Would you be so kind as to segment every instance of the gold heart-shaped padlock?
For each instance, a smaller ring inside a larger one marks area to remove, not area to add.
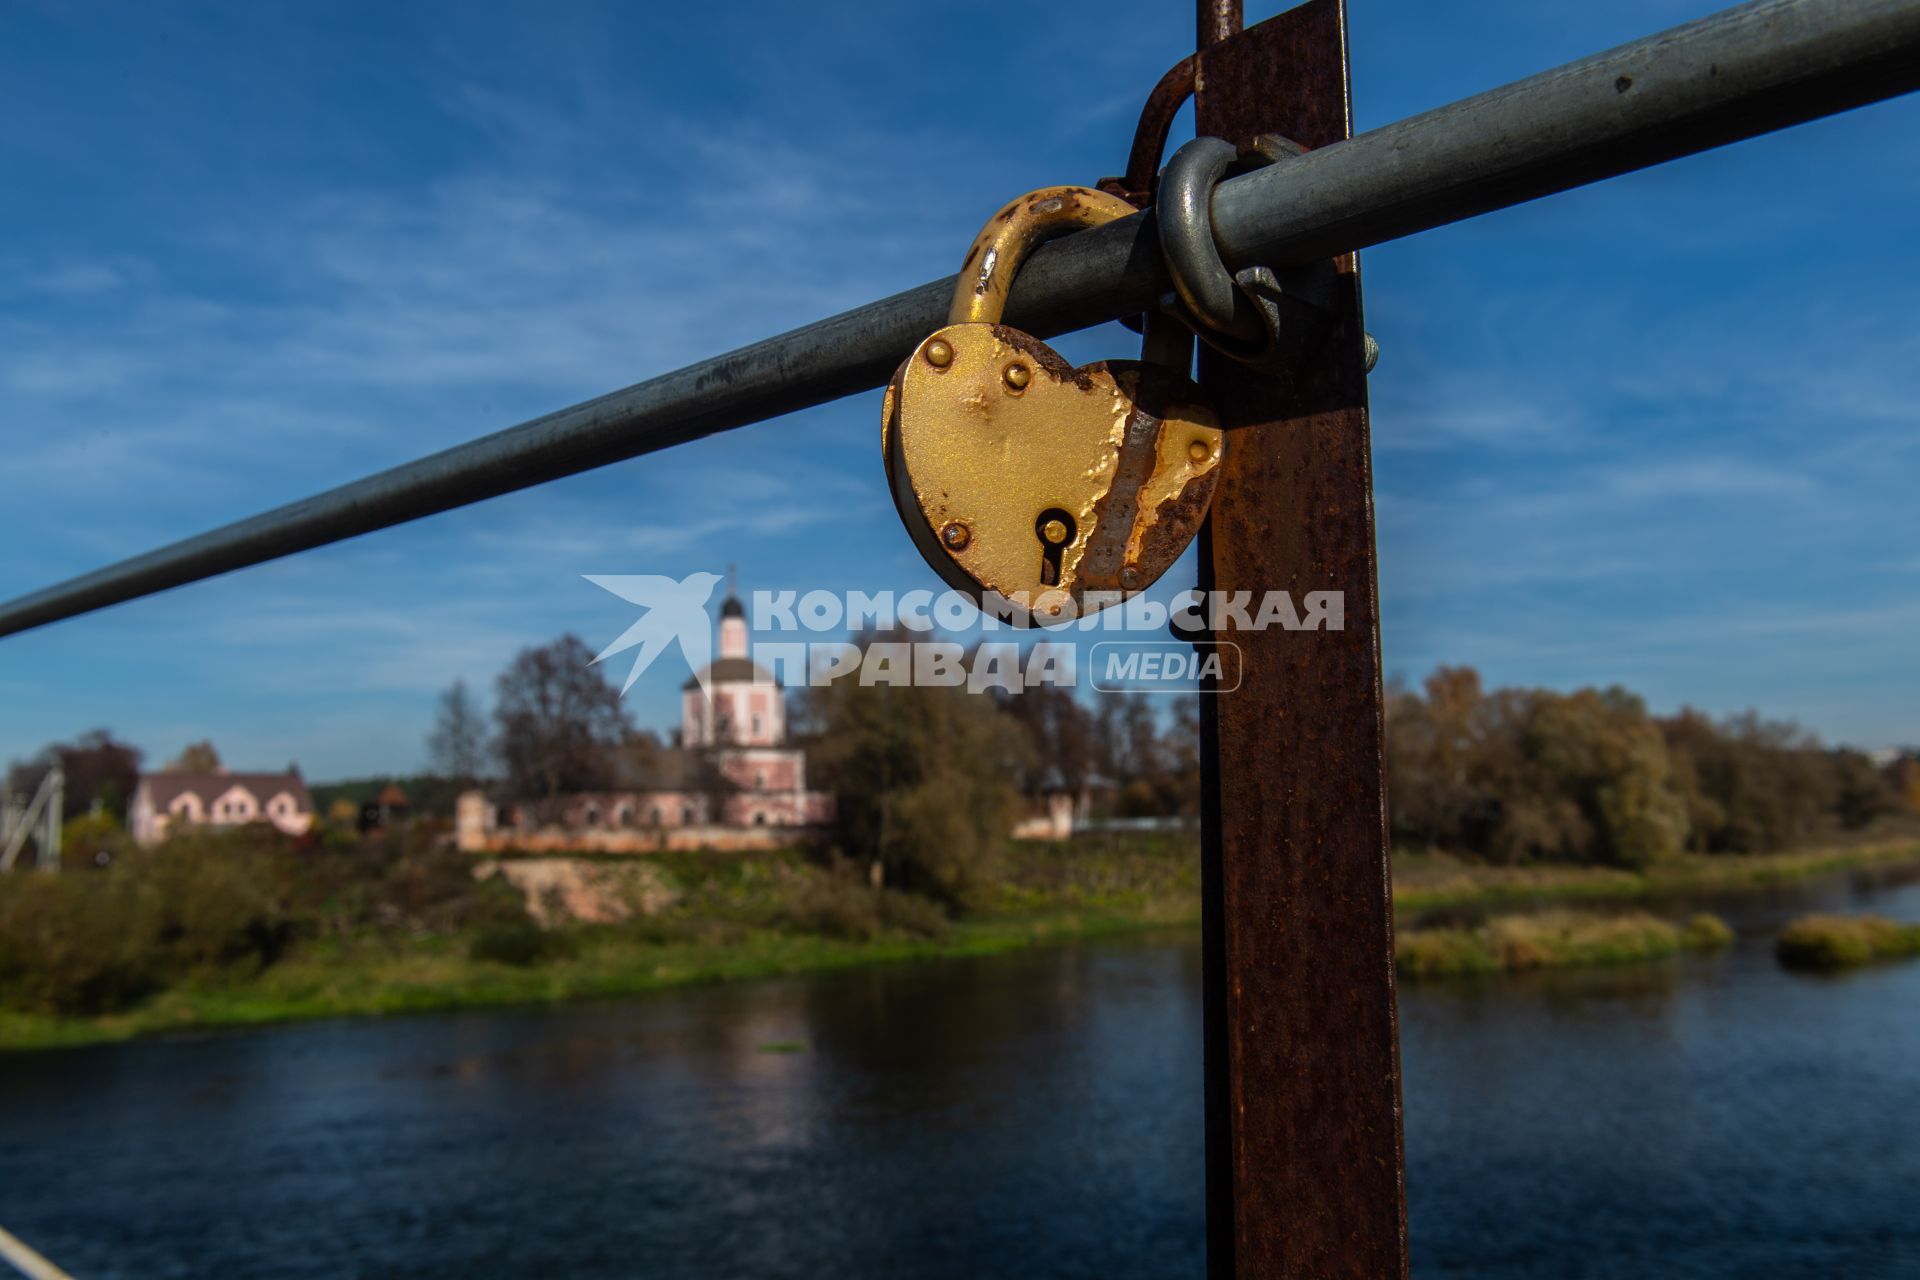
[[[1059,187],[1029,193],[1000,211],[977,238],[967,258],[946,326],[927,337],[895,372],[884,399],[883,452],[895,505],[922,555],[945,581],[979,600],[990,592],[1017,606],[1015,620],[1043,624],[1097,610],[1143,589],[1159,578],[1193,539],[1206,515],[1226,443],[1216,418],[1183,368],[1143,361],[1104,361],[1075,368],[1037,338],[997,322],[1017,268],[1032,247],[1047,238],[1135,212],[1124,200],[1087,188]]]

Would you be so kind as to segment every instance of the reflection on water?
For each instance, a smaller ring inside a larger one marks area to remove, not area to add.
[[[82,1277],[241,1276],[1124,1276],[1198,1275],[1201,1256],[1198,962],[1185,935],[662,995],[599,1005],[295,1026],[0,1059],[0,1220]],[[1414,1270],[1425,1276],[1920,1275],[1920,963],[1816,980],[1774,967],[1764,930],[1811,902],[1920,918],[1920,886],[1839,880],[1776,899],[1741,899],[1742,942],[1728,955],[1665,965],[1409,988],[1402,1002]]]

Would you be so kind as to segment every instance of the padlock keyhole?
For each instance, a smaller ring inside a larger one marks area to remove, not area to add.
[[[1073,516],[1062,508],[1050,508],[1041,512],[1035,522],[1035,533],[1041,545],[1042,560],[1040,571],[1041,585],[1048,587],[1058,586],[1061,578],[1061,561],[1064,550],[1074,542],[1076,528]]]

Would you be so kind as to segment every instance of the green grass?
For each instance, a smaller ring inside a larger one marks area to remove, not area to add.
[[[1661,959],[1686,950],[1714,950],[1731,944],[1733,931],[1717,917],[1702,912],[1680,926],[1642,912],[1609,915],[1556,909],[1531,914],[1499,916],[1473,928],[1408,929],[1395,938],[1398,971],[1410,978],[1453,977],[1548,968],[1615,965]]]
[[[1784,967],[1806,970],[1827,971],[1855,967],[1875,961],[1920,955],[1920,924],[1904,924],[1878,916],[1849,917],[1819,914],[1799,918],[1789,923],[1776,940],[1776,956]]]
[[[337,938],[303,943],[262,972],[192,974],[133,1009],[93,1018],[0,1009],[0,1050],[110,1041],[159,1030],[628,996],[672,987],[844,969],[864,965],[996,954],[1054,942],[1199,922],[1199,875],[1194,836],[1154,833],[1013,846],[994,870],[992,891],[971,916],[949,925],[924,900],[891,894],[877,911],[865,891],[828,878],[795,850],[758,854],[659,854],[646,859],[681,895],[670,911],[625,925],[566,928],[536,947],[517,928]],[[1434,855],[1395,855],[1396,904],[1404,910],[1483,903],[1544,903],[1781,883],[1831,871],[1920,859],[1920,845],[1735,858],[1690,859],[1645,875],[1591,868],[1493,868]],[[1726,926],[1709,916],[1678,926],[1638,912],[1621,915],[1550,911],[1501,917],[1474,928],[1402,930],[1398,946],[1401,968],[1411,976],[1496,972],[1531,967],[1622,963],[1725,944]]]
[[[865,965],[998,954],[1052,942],[1116,933],[1170,923],[1162,913],[1063,909],[957,923],[940,938],[897,936],[857,941],[756,930],[713,941],[646,943],[616,929],[570,929],[568,954],[530,964],[472,960],[460,937],[431,937],[399,943],[367,942],[307,947],[255,977],[239,979],[212,974],[183,982],[128,1012],[87,1019],[0,1009],[0,1049],[30,1049],[111,1041],[157,1031],[203,1026],[240,1026],[325,1017],[395,1014],[505,1005],[528,1005],[639,994],[675,987],[836,970]]]
[[[1651,898],[1684,893],[1771,887],[1841,871],[1920,862],[1920,843],[1903,840],[1855,847],[1752,855],[1688,855],[1641,872],[1601,867],[1542,865],[1507,867],[1466,861],[1445,854],[1396,851],[1393,858],[1395,907],[1404,913],[1474,905],[1529,904]]]

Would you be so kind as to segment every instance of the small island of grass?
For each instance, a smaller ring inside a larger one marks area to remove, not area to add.
[[[1818,913],[1795,919],[1782,931],[1776,942],[1776,956],[1784,967],[1801,970],[1830,971],[1860,966],[1875,961],[1920,955],[1920,924],[1904,924],[1874,915],[1852,917]]]
[[[1559,910],[1495,917],[1478,926],[1411,929],[1401,933],[1396,942],[1396,961],[1401,974],[1413,978],[1448,977],[1562,967],[1610,965],[1659,959],[1685,951],[1708,951],[1731,945],[1734,933],[1719,917],[1703,912],[1678,925],[1644,912],[1606,914]]]

